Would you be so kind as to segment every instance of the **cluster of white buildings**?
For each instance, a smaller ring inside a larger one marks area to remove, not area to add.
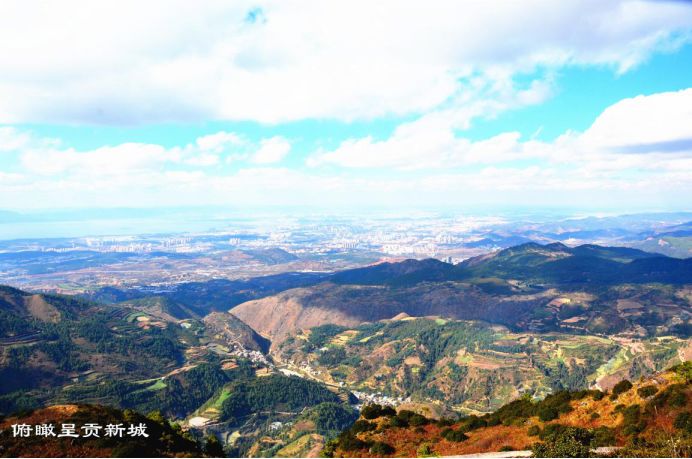
[[[231,355],[247,359],[256,364],[268,367],[273,367],[273,364],[267,360],[266,356],[260,352],[255,350],[250,350],[243,347],[237,344],[230,353]]]
[[[394,397],[385,395],[381,393],[369,393],[358,391],[351,391],[356,398],[358,399],[359,403],[357,407],[359,410],[363,405],[374,404],[379,404],[385,406],[389,406],[396,407],[402,404],[411,402],[411,397]]]

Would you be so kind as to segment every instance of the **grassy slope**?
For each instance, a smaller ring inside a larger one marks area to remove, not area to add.
[[[686,363],[687,379],[678,372],[666,371],[647,379],[636,382],[632,388],[616,397],[606,396],[597,401],[590,395],[569,402],[572,410],[561,414],[557,419],[546,422],[541,421],[538,416],[510,419],[503,423],[494,426],[477,428],[466,432],[468,439],[460,442],[449,441],[441,437],[445,427],[432,422],[418,427],[391,427],[391,417],[381,417],[374,420],[377,425],[375,430],[356,434],[357,438],[366,442],[385,442],[396,450],[389,456],[404,457],[417,457],[427,448],[430,455],[444,456],[499,451],[503,449],[530,449],[532,444],[541,441],[537,435],[529,435],[537,428],[543,430],[551,423],[590,429],[609,428],[615,434],[614,445],[627,448],[620,451],[623,455],[655,454],[659,453],[670,454],[665,450],[657,450],[655,445],[663,439],[678,438],[682,445],[692,446],[692,434],[674,426],[675,419],[682,411],[689,411],[692,404],[692,382],[689,378],[692,373],[692,366]],[[637,434],[628,429],[623,407],[640,405],[641,432]],[[366,446],[362,449],[347,450],[337,444],[332,453],[335,457],[376,457]],[[663,397],[676,387],[682,387],[683,398],[675,402],[671,396]],[[639,389],[646,386],[656,386],[657,393],[647,397],[640,394]],[[454,430],[463,429],[463,421],[450,426]],[[639,446],[632,446],[636,436]]]

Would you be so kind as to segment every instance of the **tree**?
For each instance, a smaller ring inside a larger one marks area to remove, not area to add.
[[[587,430],[582,428],[564,426],[557,424],[550,424],[542,433],[544,443],[537,443],[533,445],[532,450],[535,457],[589,457],[591,444],[593,438],[593,434]]]
[[[611,399],[614,400],[621,394],[626,392],[630,390],[633,386],[631,382],[627,380],[624,380],[619,382],[613,387],[612,392]]]
[[[210,434],[205,437],[204,451],[205,455],[212,457],[225,457],[226,455],[221,444],[215,435]]]
[[[388,444],[380,441],[377,441],[370,447],[369,452],[378,456],[381,456],[393,454],[395,452],[395,448]]]
[[[467,440],[469,437],[463,432],[459,430],[454,430],[449,428],[442,431],[442,437],[448,441],[453,442],[461,442]]]

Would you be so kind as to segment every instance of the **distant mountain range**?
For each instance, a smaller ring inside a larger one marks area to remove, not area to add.
[[[481,320],[504,325],[514,330],[548,331],[559,330],[574,333],[611,333],[627,331],[643,336],[670,333],[690,336],[689,285],[692,281],[692,259],[676,259],[629,248],[617,248],[586,245],[571,248],[559,243],[544,245],[529,243],[450,265],[436,260],[409,260],[338,272],[315,283],[238,305],[230,311],[273,341],[279,341],[296,330],[331,323],[349,326],[390,318],[402,313],[415,317],[438,316],[459,319]]]
[[[560,243],[542,245],[530,242],[483,256],[472,258],[454,266],[433,259],[420,261],[410,260],[395,264],[386,263],[372,267],[351,270],[338,273],[329,279],[336,283],[369,285],[380,284],[405,286],[424,281],[457,281],[480,278],[508,278],[526,281],[564,285],[573,284],[598,284],[655,282],[681,284],[689,282],[692,278],[692,258],[682,260],[629,248],[583,245],[572,248]]]

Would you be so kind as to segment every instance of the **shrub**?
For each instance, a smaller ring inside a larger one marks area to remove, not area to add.
[[[685,385],[681,384],[674,384],[669,386],[664,390],[656,394],[647,404],[646,409],[649,413],[654,412],[657,408],[661,408],[665,406],[678,407],[682,407],[686,405],[687,397],[685,393]]]
[[[369,450],[369,452],[378,456],[381,456],[393,454],[395,452],[395,448],[388,444],[380,441],[375,441],[372,445]]]
[[[592,395],[593,400],[598,401],[602,399],[603,399],[606,394],[604,392],[600,391],[594,391],[593,390]]]
[[[665,435],[657,436],[648,440],[644,440],[640,437],[633,437],[631,441],[626,445],[624,449],[618,451],[618,455],[622,457],[692,457],[692,440],[687,436],[678,434],[674,436]]]
[[[431,446],[427,443],[423,443],[418,447],[417,452],[417,457],[428,457],[432,455],[433,453]]]
[[[558,418],[561,413],[567,413],[573,410],[570,404],[570,400],[575,400],[583,398],[589,394],[589,391],[582,391],[571,393],[567,391],[559,391],[548,396],[543,401],[536,403],[535,414],[544,422],[550,421]]]
[[[353,434],[375,430],[377,426],[376,424],[365,420],[357,420],[349,429]]]
[[[147,414],[147,418],[161,425],[167,424],[168,422],[161,412],[160,410],[155,410]]]
[[[227,457],[223,449],[223,446],[214,434],[210,434],[205,438],[204,451],[205,455],[209,457]]]
[[[536,405],[527,397],[523,397],[523,398],[513,401],[501,407],[494,413],[486,418],[487,425],[491,426],[501,423],[504,425],[511,425],[516,421],[526,419],[534,415],[536,410]]]
[[[377,404],[371,404],[363,407],[361,411],[361,416],[366,419],[375,419],[384,416],[392,416],[396,415],[396,411],[390,406],[384,406]]]
[[[419,414],[415,414],[409,418],[409,424],[412,426],[420,426],[427,425],[430,421],[425,417]]]
[[[534,457],[590,457],[590,446],[594,435],[586,429],[574,427],[569,427],[557,424],[551,424],[546,426],[541,435],[545,441],[544,443],[537,443],[532,446]]]
[[[652,385],[641,387],[637,390],[638,395],[643,398],[647,398],[652,396],[656,394],[658,392],[658,388]]]
[[[334,439],[327,441],[324,447],[320,453],[320,457],[327,458],[333,458],[334,456],[335,451],[339,444],[338,445],[338,440]]]
[[[501,421],[500,420],[498,416],[491,416],[493,415],[486,417],[486,425],[490,427],[494,426],[499,425]]]
[[[623,416],[623,433],[626,435],[635,435],[639,433],[644,430],[646,423],[644,420],[641,420],[640,406],[636,404],[629,406],[622,410]]]
[[[463,432],[459,430],[454,430],[449,428],[442,431],[442,437],[448,441],[453,442],[459,442],[467,440],[469,437]]]
[[[692,383],[692,361],[686,361],[671,368],[674,372],[680,376],[685,380],[686,384]]]
[[[545,406],[541,406],[538,410],[538,416],[540,420],[545,422],[550,421],[556,419],[559,415],[558,410],[553,407]]]
[[[530,436],[536,436],[540,435],[541,431],[540,427],[537,425],[533,425],[527,430],[527,434]]]
[[[611,399],[613,400],[617,399],[619,395],[626,392],[630,390],[633,386],[631,382],[627,380],[623,380],[619,382],[613,387],[612,392]]]
[[[670,386],[671,390],[668,399],[668,404],[673,407],[684,407],[687,401],[687,397],[684,391],[684,389],[677,385],[675,386]]]
[[[408,422],[412,416],[416,415],[417,414],[413,411],[409,410],[402,410],[397,413],[397,417],[404,419]]]
[[[346,431],[338,437],[338,444],[341,449],[345,451],[349,451],[360,450],[364,449],[368,446],[367,443],[357,438],[354,434],[349,431]]]
[[[402,427],[413,426],[417,427],[429,424],[431,421],[426,417],[412,411],[408,410],[401,410],[391,419],[390,424],[394,427]]]
[[[390,426],[392,427],[396,427],[405,428],[409,426],[408,421],[405,419],[398,416],[395,416],[390,419]]]
[[[590,419],[593,420],[600,418],[600,414],[598,412],[594,412],[590,414]]]
[[[442,427],[447,427],[452,425],[456,422],[453,419],[449,418],[440,418],[436,423],[437,426]]]
[[[513,446],[509,445],[504,445],[498,450],[501,452],[515,451],[515,449]]]
[[[674,421],[674,427],[677,429],[682,430],[688,434],[692,434],[692,412],[680,412],[676,417]]]
[[[616,438],[614,429],[603,426],[597,428],[592,431],[594,436],[590,446],[594,447],[607,446],[611,446],[616,444]]]
[[[471,415],[462,419],[459,426],[459,430],[464,432],[468,432],[486,426],[487,424],[485,420],[475,415]]]

